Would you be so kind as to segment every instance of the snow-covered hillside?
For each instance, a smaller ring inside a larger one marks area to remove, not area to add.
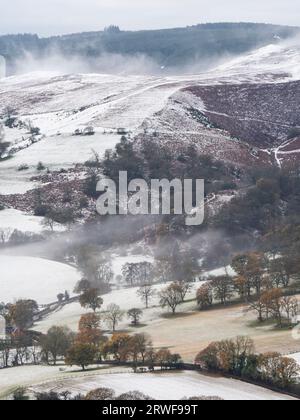
[[[284,74],[288,75],[289,80],[299,80],[300,76],[300,39],[293,39],[279,43],[271,44],[245,55],[226,62],[218,67],[216,71],[220,76],[227,77],[227,76],[240,78],[244,73],[244,77],[257,81],[259,76],[263,79],[271,75],[281,78]]]
[[[4,113],[7,106],[14,108],[20,125],[12,129],[5,128],[6,140],[10,142],[14,153],[9,159],[0,162],[0,195],[23,194],[41,185],[37,168],[39,161],[51,171],[67,170],[90,159],[95,151],[102,157],[106,149],[112,149],[120,139],[120,129],[125,129],[138,144],[153,138],[152,133],[156,133],[155,141],[168,146],[171,151],[178,151],[190,144],[195,144],[199,151],[235,165],[255,165],[259,162],[282,165],[286,162],[296,162],[300,155],[298,143],[290,145],[286,151],[286,134],[291,126],[297,125],[298,118],[296,114],[288,121],[278,105],[288,99],[295,110],[298,106],[297,82],[299,78],[300,46],[294,41],[271,45],[225,63],[207,73],[167,77],[93,74],[71,74],[67,75],[50,72],[37,72],[0,79],[0,114]],[[75,130],[82,130],[88,126],[94,126],[95,136],[73,136]],[[33,143],[26,125],[30,119],[33,127],[38,127],[41,131]],[[264,104],[264,115],[258,115],[252,109],[251,97],[258,103]],[[9,224],[8,213],[0,212],[0,229]],[[25,206],[15,206],[9,199],[7,204],[4,199],[4,206],[33,212]],[[226,98],[237,106],[229,110]],[[257,136],[256,129],[263,130],[262,141]],[[280,117],[273,115],[276,108]],[[85,174],[78,173],[77,179]],[[287,99],[286,90],[290,93]]]

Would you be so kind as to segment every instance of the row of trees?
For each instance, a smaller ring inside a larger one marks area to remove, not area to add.
[[[48,363],[56,364],[59,358],[64,358],[66,364],[80,366],[83,370],[89,365],[100,362],[104,359],[107,360],[113,360],[119,363],[131,363],[135,370],[140,365],[146,365],[149,369],[153,369],[155,365],[159,365],[162,369],[169,368],[181,362],[181,356],[172,354],[169,350],[163,349],[156,351],[153,348],[151,340],[146,334],[138,334],[132,335],[115,333],[109,338],[106,337],[101,329],[100,318],[97,314],[90,313],[82,316],[80,320],[77,334],[75,334],[65,327],[54,326],[46,334],[42,336],[39,343],[41,348],[42,359]]]
[[[146,308],[149,308],[149,305],[154,296],[158,296],[160,305],[164,308],[166,307],[171,310],[174,315],[178,306],[183,303],[187,294],[191,288],[191,284],[183,282],[175,282],[158,292],[150,285],[146,285],[137,290],[137,294],[145,304]],[[120,306],[113,303],[107,306],[106,310],[101,313],[101,316],[111,330],[115,332],[117,325],[123,320],[125,313],[120,307]],[[103,300],[98,289],[89,289],[80,296],[79,301],[82,307],[88,309],[92,309],[94,313],[101,308],[103,304]],[[142,310],[138,308],[131,308],[127,313],[128,318],[132,319],[132,324],[136,326],[139,322],[143,314]]]
[[[39,345],[39,334],[20,331],[16,331],[11,334],[6,339],[0,340],[0,367],[6,368],[12,366],[21,366],[28,363],[38,364],[41,360]]]
[[[211,344],[204,350],[199,353],[194,362],[203,369],[231,374],[248,379],[257,380],[285,389],[296,383],[300,372],[300,367],[295,360],[287,357],[283,357],[277,353],[256,354],[253,341],[247,337],[237,337],[236,339],[217,342]]]
[[[299,304],[297,298],[290,296],[284,296],[281,289],[271,289],[263,293],[254,301],[250,303],[250,307],[249,309],[257,313],[259,322],[263,322],[266,320],[272,319],[276,320],[280,328],[283,327],[284,323],[291,325],[293,322],[298,323],[297,316],[299,312]]]
[[[59,393],[52,390],[47,392],[39,392],[34,395],[35,399],[39,401],[86,401],[147,401],[151,400],[154,401],[155,399],[145,394],[140,391],[130,391],[117,395],[113,389],[105,387],[101,387],[103,388],[98,388],[91,391],[86,395],[78,394],[74,396],[68,391],[66,391]],[[13,400],[18,401],[30,400],[26,388],[18,388],[13,394]],[[188,400],[195,401],[204,401],[223,400],[216,396],[208,397],[199,395],[201,396],[195,396],[190,398],[184,397],[180,400],[186,401]]]
[[[154,280],[156,275],[154,265],[149,262],[145,261],[138,263],[128,263],[123,266],[122,271],[123,277],[127,284],[134,286],[146,284],[151,284]]]
[[[285,296],[286,290],[290,287],[292,278],[297,278],[298,268],[298,263],[292,259],[280,256],[269,258],[264,253],[250,253],[236,256],[233,260],[231,265],[237,274],[234,278],[228,275],[218,276],[210,279],[198,289],[196,299],[201,310],[209,309],[215,302],[225,305],[237,297],[241,300],[248,304],[250,309],[258,312],[258,320],[262,322],[271,318],[276,320],[281,328],[285,319],[290,324],[298,313],[299,307],[297,299],[290,296]]]

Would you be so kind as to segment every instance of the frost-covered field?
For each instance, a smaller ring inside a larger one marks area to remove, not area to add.
[[[109,304],[114,303],[120,306],[121,309],[125,312],[132,308],[141,308],[144,312],[141,322],[143,324],[147,324],[155,322],[159,318],[163,311],[159,304],[159,298],[158,293],[169,284],[161,284],[153,286],[157,293],[156,295],[150,303],[150,307],[146,309],[143,303],[137,294],[138,289],[137,287],[115,290],[106,295],[102,296],[104,302],[102,308],[104,311]],[[70,328],[76,331],[78,327],[78,323],[81,315],[87,312],[86,310],[81,307],[79,303],[75,302],[65,306],[61,310],[50,315],[35,325],[34,329],[41,332],[46,332],[52,325],[66,325]],[[179,311],[188,311],[194,309],[196,303],[192,302],[181,305]],[[125,316],[123,320],[119,325],[119,329],[124,329],[128,328],[130,321]],[[195,283],[187,298],[194,299],[195,297],[196,289],[199,287],[199,283]]]
[[[146,309],[138,294],[137,296],[138,287],[126,288],[115,290],[103,296],[103,302],[102,310],[105,310],[108,305],[112,303],[119,305],[121,309],[125,312],[132,308],[139,308],[143,310],[143,317],[141,321],[142,324],[153,325],[160,319],[162,314],[169,310],[163,309],[159,306],[159,292],[169,284],[166,284],[160,284],[152,286],[157,293],[151,301],[148,309]],[[81,307],[79,303],[75,302],[65,306],[59,311],[53,313],[35,325],[34,329],[41,332],[46,332],[52,325],[66,325],[75,331],[77,330],[79,320],[82,314],[88,312]],[[112,267],[116,276],[121,275],[123,266],[128,262],[133,263],[137,263],[143,261],[154,261],[150,256],[136,256],[114,256],[112,259]],[[192,284],[191,289],[186,297],[187,302],[178,307],[178,313],[187,313],[196,309],[196,305],[194,300],[196,295],[196,291],[203,282],[197,282]],[[225,274],[225,269],[222,268],[205,273],[204,277],[216,276]],[[119,325],[119,329],[128,329],[130,322],[125,316],[123,320]],[[233,270],[228,267],[227,270],[229,274],[233,274]]]
[[[0,265],[1,269],[0,282],[0,301],[5,303],[12,302],[16,299],[34,299],[40,304],[45,304],[57,301],[56,297],[58,293],[63,293],[67,290],[72,295],[75,286],[80,277],[76,269],[68,265],[48,260],[37,258],[13,256],[0,256]]]
[[[218,396],[226,400],[294,400],[291,397],[276,393],[266,389],[234,380],[225,378],[204,376],[197,372],[178,372],[174,373],[136,374],[129,373],[100,374],[66,380],[46,383],[30,388],[35,391],[46,390],[62,391],[68,390],[74,394],[85,394],[94,389],[101,387],[108,387],[114,389],[117,394],[119,394],[130,391],[139,390],[155,399],[164,400],[179,400],[185,397],[190,397],[203,395],[208,396]]]
[[[28,386],[42,382],[50,380],[62,380],[65,376],[72,377],[74,369],[65,367],[61,371],[61,367],[55,366],[40,366],[23,366],[1,370],[0,371],[0,398],[6,397],[15,389],[21,386]],[[84,373],[78,371],[73,374],[77,377],[84,375]]]
[[[13,209],[5,209],[0,212],[0,229],[7,231],[7,233],[11,232],[14,230],[18,230],[23,232],[40,233],[43,231],[43,217],[32,216],[20,211]]]
[[[116,144],[120,140],[120,136],[116,134],[105,134],[97,133],[93,136],[84,136],[86,137],[66,135],[47,137],[32,145],[28,148],[21,150],[10,159],[0,164],[0,194],[22,194],[38,185],[29,179],[40,174],[36,169],[39,162],[42,162],[45,167],[51,170],[69,169],[79,163],[83,163],[92,158],[94,151],[102,157],[107,149],[113,149]],[[23,165],[27,165],[29,170],[23,171],[18,171],[18,168]]]

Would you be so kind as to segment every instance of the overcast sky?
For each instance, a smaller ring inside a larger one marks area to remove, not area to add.
[[[111,24],[119,25],[123,29],[151,29],[183,26],[206,22],[233,21],[251,21],[295,25],[299,26],[300,6],[300,0],[2,0],[0,11],[0,34],[29,32],[47,35],[93,30],[100,30]]]

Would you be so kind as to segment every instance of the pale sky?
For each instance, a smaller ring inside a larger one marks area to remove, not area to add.
[[[0,17],[0,34],[30,32],[39,34],[44,36],[49,35],[85,31],[101,30],[111,24],[119,25],[123,29],[135,30],[140,29],[153,29],[185,26],[199,23],[227,21],[232,22],[241,21],[262,22],[300,26],[300,0],[294,0],[1,0]]]

